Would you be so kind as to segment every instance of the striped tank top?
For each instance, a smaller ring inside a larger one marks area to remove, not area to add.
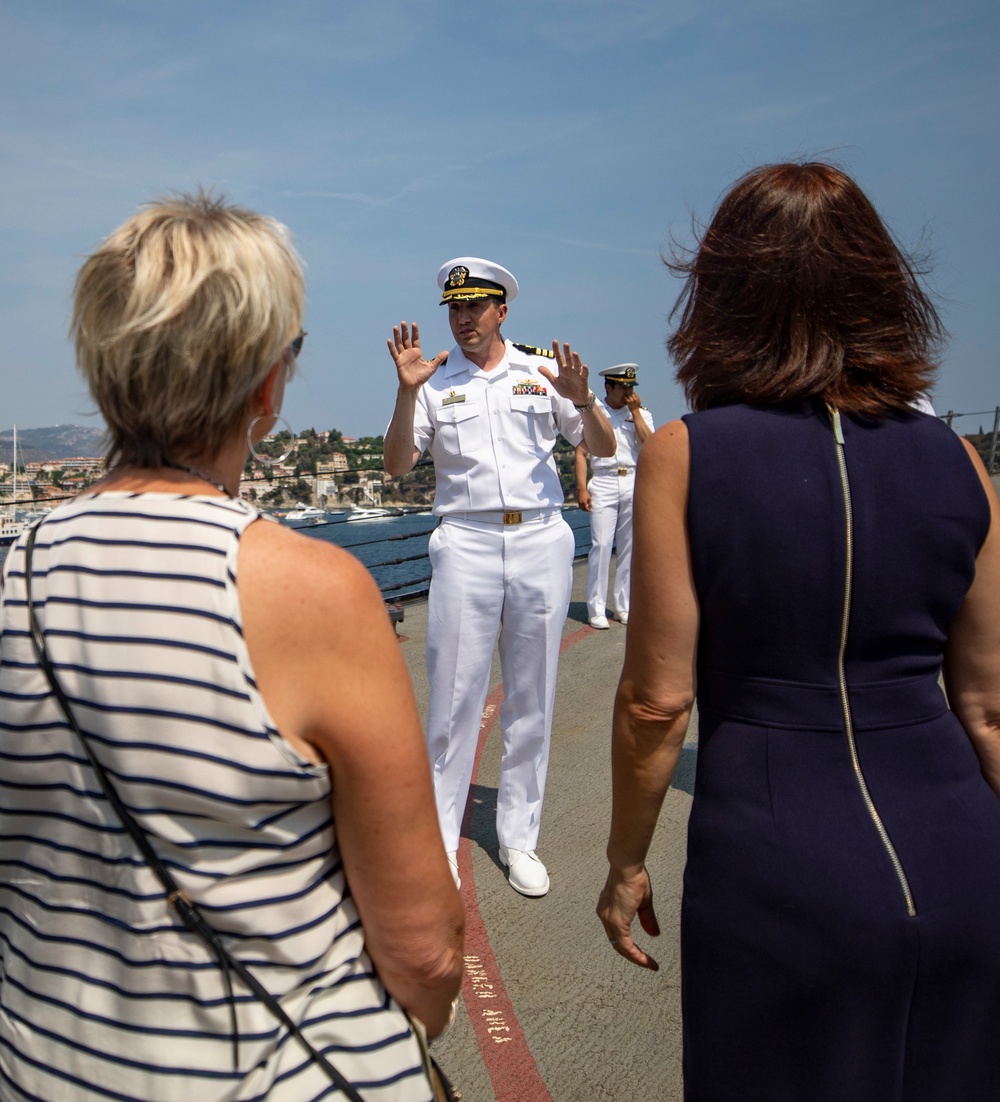
[[[85,496],[54,510],[39,528],[33,562],[33,596],[55,669],[81,726],[115,787],[182,888],[315,1045],[373,1102],[429,1102],[430,1092],[411,1025],[375,976],[335,842],[328,767],[306,761],[280,737],[258,690],[242,633],[236,574],[240,535],[259,515],[243,502],[200,496],[107,493]],[[304,1101],[337,1096],[327,1076],[241,984],[233,981],[240,1051],[234,1068],[230,1004],[221,971],[204,945],[184,928],[103,794],[36,661],[26,625],[23,537],[7,557],[0,603],[0,1097],[16,1102],[125,1102]]]

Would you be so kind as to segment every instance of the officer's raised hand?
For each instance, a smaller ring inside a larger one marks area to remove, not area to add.
[[[400,388],[416,391],[431,377],[436,370],[448,357],[448,351],[443,351],[431,360],[424,359],[421,351],[418,326],[415,322],[412,327],[412,336],[407,321],[402,321],[399,326],[393,326],[393,338],[387,341],[387,347],[396,367]]]
[[[577,406],[585,405],[589,397],[589,368],[583,364],[579,355],[573,351],[568,343],[564,343],[561,349],[558,341],[552,341],[554,355],[559,369],[558,376],[542,365],[537,369],[551,382],[554,388],[561,396],[570,400]]]
[[[570,400],[580,412],[583,419],[583,442],[592,456],[609,457],[615,454],[617,444],[614,433],[608,420],[600,407],[596,405],[595,398],[589,387],[589,368],[566,342],[560,350],[559,342],[553,340],[553,353],[560,372],[556,375],[544,366],[539,366],[538,371],[548,380],[559,395]]]

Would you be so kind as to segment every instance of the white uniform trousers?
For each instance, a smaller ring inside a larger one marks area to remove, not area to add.
[[[589,617],[606,615],[610,562],[613,543],[617,542],[617,561],[613,599],[613,608],[616,613],[628,613],[630,597],[630,565],[632,546],[632,523],[635,476],[634,468],[629,468],[628,473],[620,476],[616,473],[595,474],[587,485],[592,498],[591,521],[591,548],[588,558],[588,591],[587,604]]]
[[[558,508],[514,526],[446,516],[428,541],[432,576],[429,597],[426,659],[430,686],[427,737],[441,832],[447,852],[457,850],[489,681],[494,645],[498,639],[504,697],[500,712],[503,742],[496,819],[498,841],[510,849],[536,849],[547,770],[560,642],[571,595],[575,536]]]

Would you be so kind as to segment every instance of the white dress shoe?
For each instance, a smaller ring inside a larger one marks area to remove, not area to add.
[[[628,611],[616,613],[617,618],[622,625],[627,625],[629,617]]]
[[[509,869],[509,885],[523,895],[531,897],[544,896],[549,890],[550,882],[547,870],[534,851],[522,851],[499,845],[499,856],[502,863]]]
[[[600,630],[607,630],[610,626],[609,621],[606,615],[590,616],[589,623],[591,627]]]
[[[447,852],[447,857],[455,885],[456,889],[461,890],[461,880],[459,875],[457,857],[457,851]]]

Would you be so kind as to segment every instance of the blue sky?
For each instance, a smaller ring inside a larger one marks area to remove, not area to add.
[[[594,371],[624,360],[640,364],[640,393],[659,424],[685,411],[664,347],[678,284],[660,262],[673,240],[690,243],[692,218],[707,218],[725,187],[755,163],[806,157],[833,159],[859,180],[904,245],[933,254],[933,285],[952,336],[933,397],[940,412],[991,410],[1000,403],[1000,221],[997,217],[1000,6],[987,0],[791,2],[784,0],[512,0],[491,4],[412,0],[156,3],[135,0],[0,2],[0,425],[99,424],[75,370],[66,334],[71,283],[82,257],[141,202],[168,191],[207,186],[288,223],[307,266],[309,298],[302,371],[286,395],[285,414],[294,427],[340,428],[349,435],[381,433],[390,416],[396,381],[384,340],[400,318],[419,322],[430,353],[452,345],[434,281],[438,266],[457,254],[486,256],[511,268],[522,286],[504,330],[511,339],[545,346],[554,338],[571,341]]]

